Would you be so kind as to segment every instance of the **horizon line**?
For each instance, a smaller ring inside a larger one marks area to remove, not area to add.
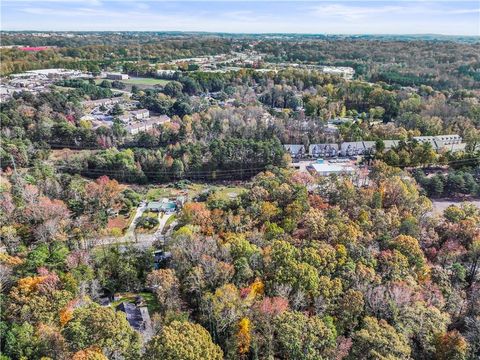
[[[182,30],[49,30],[27,29],[16,30],[6,29],[0,29],[0,32],[25,32],[70,33],[108,33],[112,32],[119,33],[168,33],[203,34],[220,34],[243,35],[298,35],[321,36],[402,36],[432,36],[455,37],[473,37],[480,38],[480,34],[475,35],[471,34],[453,34],[431,33],[331,33],[325,32],[325,33],[281,32],[254,32],[250,33],[246,32],[218,31],[212,31],[192,30],[188,31]]]

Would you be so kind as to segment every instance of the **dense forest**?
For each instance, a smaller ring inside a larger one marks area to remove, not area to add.
[[[258,71],[253,65],[223,72],[205,72],[192,65],[167,66],[175,71],[152,86],[139,86],[102,78],[54,80],[43,92],[18,91],[0,104],[0,360],[122,360],[151,359],[180,360],[321,360],[375,360],[379,359],[476,360],[480,355],[480,208],[461,200],[476,200],[480,194],[480,131],[479,42],[471,39],[418,37],[278,36],[134,32],[124,33],[53,33],[48,36],[28,33],[2,33],[2,45],[55,46],[38,52],[27,52],[17,48],[0,49],[2,75],[38,68],[63,67],[98,73],[103,70],[139,74],[156,81],[158,63],[178,58],[253,51],[264,55],[260,68],[267,63],[351,66],[356,70],[354,80],[323,73],[319,69],[287,67],[272,71]],[[365,156],[342,158],[356,168],[355,175],[322,177],[289,167],[292,157],[282,145],[338,144],[365,141],[375,145]],[[151,315],[151,333],[136,331],[119,306],[144,304]],[[145,108],[153,118],[168,119],[134,134],[119,116]],[[417,136],[458,135],[466,145],[457,151],[416,140]],[[95,110],[112,119],[103,122],[93,118],[92,100],[119,101],[108,109],[102,104]],[[168,215],[150,209],[168,203],[176,209]],[[440,211],[432,205],[438,199],[456,203]]]
[[[109,358],[144,359],[379,359],[475,359],[478,355],[480,315],[478,278],[480,213],[475,206],[449,207],[442,216],[430,217],[431,202],[420,194],[416,182],[397,169],[377,162],[372,168],[369,187],[357,188],[348,180],[317,181],[308,175],[277,169],[259,174],[247,185],[248,189],[238,198],[221,202],[212,195],[201,202],[185,204],[176,230],[165,246],[172,255],[171,267],[153,270],[150,250],[113,247],[84,250],[84,239],[104,225],[110,209],[131,205],[132,193],[116,182],[105,177],[92,181],[60,173],[40,163],[27,173],[2,176],[1,200],[2,235],[9,252],[2,254],[2,352],[11,359],[104,359]],[[151,289],[158,303],[152,318],[155,334],[146,344],[143,356],[141,340],[120,313],[96,303],[102,291],[139,291],[145,288]]]

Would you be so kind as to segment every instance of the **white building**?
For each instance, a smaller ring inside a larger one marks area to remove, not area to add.
[[[309,166],[309,170],[316,175],[321,176],[327,176],[335,174],[336,175],[350,175],[355,174],[356,168],[347,162],[340,162],[336,163],[332,162],[317,162],[313,163]]]
[[[145,109],[140,109],[136,110],[133,110],[129,112],[130,116],[138,120],[145,119],[149,118],[150,116],[149,110]]]

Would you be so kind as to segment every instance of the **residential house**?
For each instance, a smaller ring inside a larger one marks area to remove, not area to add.
[[[357,142],[345,142],[341,144],[341,149],[340,151],[343,156],[352,156],[363,155],[365,151],[365,147],[362,140]]]
[[[363,141],[364,149],[364,154],[371,154],[375,153],[376,149],[376,142],[374,141]]]
[[[461,151],[465,151],[466,144],[462,142],[462,138],[459,135],[453,134],[450,135],[426,136],[413,137],[413,139],[421,143],[430,143],[433,149],[438,152],[443,151],[454,151],[452,152]]]
[[[142,304],[142,300],[137,300],[135,304],[124,301],[117,306],[116,310],[124,312],[126,314],[126,318],[131,327],[142,334],[144,342],[153,337],[153,329],[151,321],[147,307]]]
[[[299,159],[305,156],[306,153],[304,145],[294,144],[286,144],[284,145],[283,145],[286,151],[290,154],[292,158],[297,159]]]
[[[338,144],[328,143],[324,144],[311,144],[309,147],[309,155],[314,158],[325,157],[334,157],[338,155],[339,151],[338,152],[339,149]]]
[[[384,145],[385,149],[385,151],[387,151],[393,148],[396,148],[398,145],[400,141],[398,140],[383,140]]]
[[[83,101],[82,104],[85,107],[91,108],[104,105],[112,105],[120,103],[124,101],[125,100],[121,97],[115,97],[113,98],[98,99],[96,100]]]
[[[169,214],[175,212],[177,208],[177,202],[166,198],[164,198],[160,201],[153,201],[148,203],[147,205],[147,209],[148,211],[157,212],[163,212],[167,214]]]
[[[158,201],[152,201],[147,204],[147,211],[156,212],[160,212],[162,207],[162,202]]]

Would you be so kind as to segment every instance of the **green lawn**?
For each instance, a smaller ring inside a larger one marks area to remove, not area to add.
[[[148,190],[146,197],[147,201],[152,201],[171,196],[172,193],[172,189],[163,187],[156,187]]]
[[[164,85],[168,83],[169,82],[168,80],[149,78],[130,78],[126,80],[121,80],[123,83],[131,85],[151,85],[149,86],[158,85]]]
[[[168,84],[169,80],[150,78],[133,77],[125,80],[118,80],[127,85],[141,85],[146,86],[163,85]],[[95,84],[98,85],[104,81],[105,80],[109,81],[110,83],[114,80],[104,79],[95,79]]]

